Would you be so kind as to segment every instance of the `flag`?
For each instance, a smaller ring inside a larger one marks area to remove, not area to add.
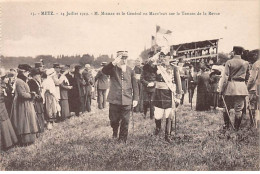
[[[164,29],[157,25],[156,28],[156,33],[167,34],[171,34],[172,32],[172,31]]]
[[[155,52],[156,52],[156,51],[158,47],[158,45],[157,45],[155,36],[152,36],[151,46],[151,50]]]

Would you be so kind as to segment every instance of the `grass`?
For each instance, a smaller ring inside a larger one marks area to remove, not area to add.
[[[144,119],[140,113],[134,113],[134,131],[132,121],[129,125],[129,135],[127,144],[119,143],[112,138],[112,129],[110,126],[108,116],[108,108],[103,111],[96,109],[96,101],[93,101],[92,108],[95,113],[86,113],[79,117],[67,120],[64,122],[56,124],[52,131],[46,130],[37,140],[33,145],[26,147],[15,147],[5,152],[1,152],[1,157],[0,170],[21,170],[25,171],[30,170],[56,170],[89,170],[93,171],[114,170],[146,170],[150,171],[159,170],[197,171],[212,170],[259,170],[259,132],[249,127],[249,118],[245,118],[242,123],[242,130],[235,132],[230,130],[225,133],[220,131],[223,123],[222,112],[218,111],[198,112],[191,110],[188,104],[183,105],[178,111],[177,122],[177,135],[171,145],[164,141],[164,129],[159,136],[153,136],[155,125],[154,120]],[[162,125],[163,129],[165,124],[165,119]]]

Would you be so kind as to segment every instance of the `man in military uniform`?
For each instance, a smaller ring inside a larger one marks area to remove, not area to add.
[[[253,64],[248,82],[247,86],[249,93],[249,99],[250,103],[249,108],[251,113],[252,111],[252,115],[251,115],[255,121],[256,123],[256,127],[260,126],[259,125],[260,118],[259,108],[260,110],[260,57],[258,54],[258,60]],[[253,124],[255,122],[252,120],[251,119],[251,124]]]
[[[120,124],[119,140],[125,142],[126,142],[128,134],[128,129],[130,113],[132,104],[135,108],[138,103],[138,93],[139,93],[137,84],[134,71],[130,67],[126,65],[126,60],[128,57],[127,51],[117,51],[117,57],[114,61],[103,67],[102,72],[105,74],[110,76],[110,90],[108,95],[109,109],[109,117],[111,126],[113,129],[113,138],[117,138],[119,125]]]
[[[229,128],[230,121],[228,117],[228,113],[231,108],[234,107],[235,113],[235,119],[234,126],[236,130],[240,130],[239,129],[242,119],[242,111],[244,108],[245,98],[248,94],[248,92],[247,87],[245,82],[247,81],[246,77],[248,77],[249,69],[249,63],[241,58],[242,52],[243,52],[243,48],[238,46],[234,46],[233,48],[233,52],[231,53],[233,58],[232,59],[227,61],[225,65],[225,71],[226,81],[224,85],[223,86],[222,93],[225,97],[225,101],[227,106],[227,110],[224,111],[223,115],[224,119],[224,123],[225,123],[223,128],[225,129]]]
[[[154,117],[154,103],[153,105],[155,90],[156,75],[157,69],[153,62],[148,59],[148,61],[143,67],[143,72],[142,72],[140,80],[143,85],[143,97],[144,103],[143,107],[144,111],[144,116],[146,119],[146,115],[147,113],[149,107],[150,109],[150,119],[153,119]]]
[[[156,135],[158,135],[161,129],[161,122],[164,114],[166,118],[165,137],[166,142],[171,142],[170,136],[171,132],[172,124],[172,120],[175,116],[175,114],[176,104],[180,102],[179,100],[180,100],[182,92],[181,80],[180,76],[179,69],[176,65],[172,67],[169,63],[169,59],[170,57],[169,53],[165,55],[162,51],[159,55],[159,64],[156,65],[157,71],[156,75],[155,94],[154,100],[155,112],[154,114],[156,127],[155,134]],[[152,59],[156,58],[157,55],[158,57],[158,53],[154,55]]]

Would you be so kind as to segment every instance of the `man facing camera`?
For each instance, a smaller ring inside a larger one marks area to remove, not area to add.
[[[112,62],[104,66],[102,70],[103,73],[110,76],[110,90],[107,99],[109,103],[109,117],[111,126],[113,129],[113,138],[117,138],[118,134],[118,129],[120,125],[119,137],[119,141],[122,141],[126,143],[127,138],[128,134],[128,129],[130,113],[132,104],[135,108],[138,103],[139,93],[137,84],[134,71],[130,67],[126,65],[126,60],[128,57],[128,51],[117,51],[117,58]]]

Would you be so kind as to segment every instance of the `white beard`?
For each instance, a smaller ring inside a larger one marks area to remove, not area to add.
[[[126,65],[121,65],[121,67],[120,67],[124,73],[125,71],[126,73]]]

